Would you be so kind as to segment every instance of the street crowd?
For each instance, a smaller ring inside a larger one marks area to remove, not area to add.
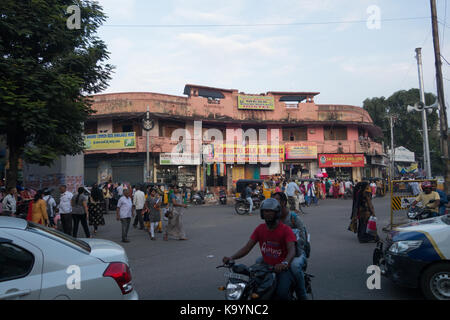
[[[133,227],[148,232],[150,240],[156,240],[156,233],[163,233],[163,241],[172,238],[179,240],[187,240],[186,234],[184,230],[183,221],[184,210],[187,206],[186,201],[181,189],[176,186],[171,186],[168,195],[168,203],[164,203],[164,191],[158,186],[132,186],[120,183],[108,183],[100,186],[95,184],[88,188],[80,186],[75,194],[67,190],[65,185],[59,186],[59,199],[58,203],[52,195],[53,189],[35,190],[20,187],[2,188],[0,195],[0,215],[23,218],[29,221],[57,229],[73,237],[77,238],[80,224],[86,238],[90,238],[97,233],[99,226],[105,225],[104,215],[116,210],[116,220],[121,222],[121,232],[122,242],[129,242],[128,235],[132,219],[134,218]]]

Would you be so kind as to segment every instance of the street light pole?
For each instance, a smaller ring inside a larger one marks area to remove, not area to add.
[[[427,110],[423,107],[422,114],[422,125],[423,129],[424,149],[424,160],[426,168],[426,178],[431,178],[431,170],[430,155],[428,137],[427,115],[426,114]],[[420,100],[425,107],[425,96],[424,91],[423,80],[422,61],[421,48],[415,48],[418,67],[419,86],[420,92]]]
[[[147,182],[150,182],[150,169],[149,150],[149,130],[147,130],[146,133],[146,157],[147,175]],[[147,105],[146,119],[147,123],[150,121],[149,105],[148,107]]]

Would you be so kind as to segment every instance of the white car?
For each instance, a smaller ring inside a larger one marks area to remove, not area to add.
[[[108,300],[112,299],[131,300],[138,300],[138,293],[133,289],[131,273],[127,256],[123,248],[119,245],[111,241],[98,239],[75,239],[61,232],[17,218],[5,217],[0,217],[0,299],[21,299],[42,300],[57,299],[99,299]]]
[[[379,242],[374,252],[374,264],[380,265],[382,274],[396,283],[407,287],[420,288],[427,299],[446,300],[450,300],[450,215],[421,220],[394,228],[389,234],[385,242]]]

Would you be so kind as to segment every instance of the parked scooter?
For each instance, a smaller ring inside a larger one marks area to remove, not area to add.
[[[219,193],[219,200],[220,204],[225,205],[227,204],[227,195],[225,190],[220,190]]]
[[[204,197],[202,192],[201,191],[197,191],[192,197],[192,203],[196,205],[200,205],[205,203]]]
[[[276,274],[273,267],[265,264],[255,264],[250,267],[242,264],[236,265],[233,260],[228,263],[215,268],[227,268],[229,271],[224,274],[227,279],[227,282],[225,286],[218,288],[225,292],[225,300],[271,300],[275,298],[275,292],[277,285],[277,281]],[[306,292],[312,296],[311,278],[313,277],[305,272],[305,282]],[[298,300],[295,291],[295,283],[293,283],[289,289],[289,300]]]

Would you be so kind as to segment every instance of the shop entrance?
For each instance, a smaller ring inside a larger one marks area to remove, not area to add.
[[[341,167],[333,168],[329,167],[331,168],[326,168],[326,172],[327,172],[329,178],[334,179],[345,180],[352,179],[352,168],[346,167]]]

